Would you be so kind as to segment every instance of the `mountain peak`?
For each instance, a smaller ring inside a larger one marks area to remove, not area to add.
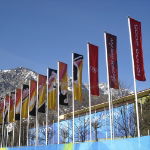
[[[3,96],[7,93],[15,90],[15,88],[20,88],[22,84],[28,84],[29,80],[32,79],[36,80],[37,78],[37,73],[33,71],[30,69],[23,67],[17,67],[17,68],[6,70],[0,70],[0,90],[1,96]]]

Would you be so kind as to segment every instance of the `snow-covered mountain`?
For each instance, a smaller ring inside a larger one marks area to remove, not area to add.
[[[17,88],[21,88],[19,87],[23,84],[28,84],[28,81],[31,79],[35,79],[36,81],[37,73],[29,69],[21,67],[18,67],[18,68],[7,70],[0,70],[0,96],[4,96],[7,93],[11,91],[14,91],[16,87]]]
[[[30,79],[38,80],[37,79],[37,75],[39,74],[29,69],[22,67],[18,67],[18,68],[7,70],[0,70],[0,98],[5,96],[6,93],[10,92],[15,90],[15,88],[20,88],[22,84],[28,84]],[[94,105],[106,102],[108,101],[108,93],[107,84],[105,83],[100,83],[99,86],[100,91],[100,95],[99,97],[95,96],[97,97],[92,96],[91,99],[91,105]],[[83,84],[82,87],[82,94],[83,100],[82,102],[76,101],[74,102],[75,110],[75,111],[78,110],[85,109],[89,106],[88,85],[89,84]],[[69,85],[68,92],[68,100],[69,106],[66,106],[60,105],[60,115],[72,112],[72,83],[71,78],[69,78],[68,87]],[[113,99],[123,96],[127,95],[131,92],[127,89],[121,88],[121,90],[116,90],[112,89],[112,96],[115,98]],[[55,111],[49,111],[49,120],[56,119],[57,121],[57,110]],[[45,116],[44,114],[40,114],[39,117],[39,121],[41,125],[43,120],[43,119]]]
[[[38,73],[35,72],[29,69],[22,67],[18,67],[18,68],[7,70],[0,70],[0,97],[6,96],[5,95],[5,94],[11,91],[14,91],[16,87],[17,88],[21,88],[19,87],[23,84],[28,84],[30,79],[32,79],[36,80],[37,78]],[[100,96],[98,97],[92,97],[92,105],[95,105],[101,103],[106,102],[108,98],[108,91],[107,84],[105,83],[100,83],[99,86],[100,92]],[[81,103],[77,101],[75,101],[75,107],[76,109],[80,109],[83,107],[88,107],[88,88],[88,84],[83,84],[82,87],[83,96],[83,100]],[[69,80],[69,86],[68,99],[70,107],[68,108],[65,107],[67,106],[61,106],[62,114],[63,112],[63,111],[67,109],[69,111],[73,110],[72,109],[72,94],[71,90],[72,82],[70,77]],[[119,97],[124,96],[130,93],[131,92],[127,89],[123,89],[119,90],[112,89],[112,96],[116,98]]]

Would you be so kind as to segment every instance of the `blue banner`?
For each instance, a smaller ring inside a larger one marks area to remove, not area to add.
[[[6,148],[0,148],[0,150],[150,150],[150,136],[144,136],[146,137],[136,138],[125,139],[115,140],[110,140],[98,142],[88,142],[76,144],[71,144],[73,143],[67,144],[56,144],[45,146],[32,146],[24,147]]]

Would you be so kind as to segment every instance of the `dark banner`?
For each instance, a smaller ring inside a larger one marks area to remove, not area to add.
[[[64,62],[59,62],[59,99],[60,105],[68,105],[67,90],[68,92],[68,85],[67,70],[67,64],[63,63]]]
[[[108,69],[109,77],[109,84],[110,88],[118,89],[119,88],[118,79],[118,71],[117,56],[117,37],[111,34],[107,33],[106,34],[106,38],[107,54]]]
[[[57,83],[57,70],[52,69],[48,68],[48,109],[55,110],[56,108],[57,94],[57,85],[56,87]]]
[[[129,18],[129,25],[131,32],[130,30],[131,37],[132,51],[134,60],[135,78],[140,81],[144,81],[146,80],[144,68],[143,50],[142,47],[142,39],[141,26],[141,22],[135,20],[131,18]]]

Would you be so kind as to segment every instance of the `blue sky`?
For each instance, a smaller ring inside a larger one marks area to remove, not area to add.
[[[37,72],[42,74],[46,74],[46,68],[49,67],[57,69],[57,61],[63,61],[69,65],[68,73],[71,77],[71,53],[74,52],[85,55],[84,56],[83,82],[87,82],[87,52],[86,45],[88,41],[99,46],[99,78],[100,82],[106,82],[106,70],[105,57],[104,38],[103,33],[106,31],[115,35],[118,37],[118,57],[119,79],[133,90],[133,84],[132,69],[129,38],[127,17],[130,16],[142,22],[143,41],[144,57],[145,69],[147,80],[146,82],[137,82],[137,87],[139,91],[150,87],[149,85],[150,81],[150,69],[149,65],[150,49],[149,39],[150,31],[150,22],[149,11],[150,1],[148,0],[112,0],[114,1],[106,0],[34,0],[0,0],[0,69],[8,69],[20,66],[26,67],[32,69]]]

